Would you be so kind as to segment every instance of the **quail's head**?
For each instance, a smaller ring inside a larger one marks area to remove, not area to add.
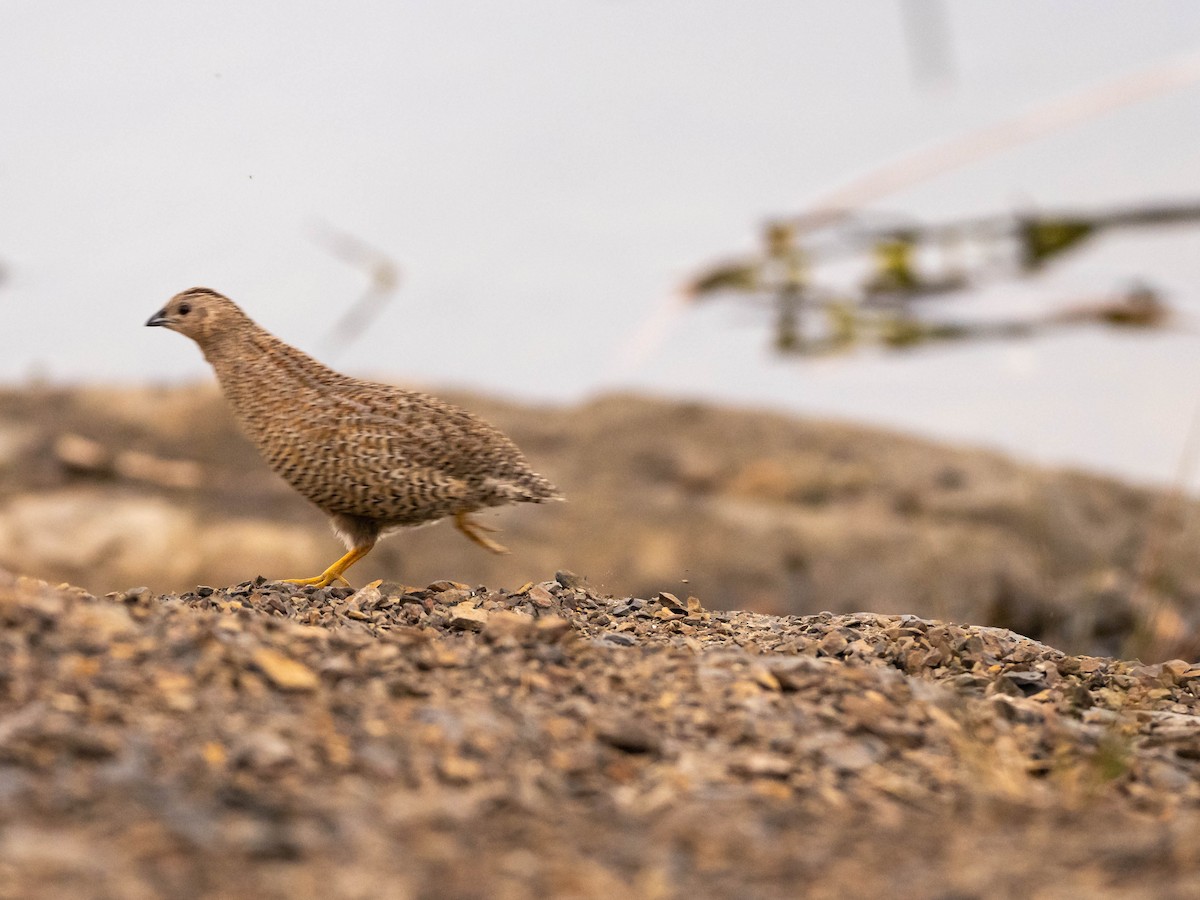
[[[194,340],[203,347],[213,344],[225,334],[246,324],[248,320],[242,311],[229,299],[207,288],[193,288],[176,295],[158,312],[146,322],[146,326],[161,326],[178,332]]]

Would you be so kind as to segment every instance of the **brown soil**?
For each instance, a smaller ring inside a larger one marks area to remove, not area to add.
[[[303,590],[248,575],[313,575],[339,552],[323,519],[267,471],[231,423],[216,392],[205,390],[14,391],[0,396],[0,565],[86,589],[0,574],[0,897],[849,897],[1192,897],[1200,893],[1200,665],[1191,664],[1200,602],[1200,532],[1194,504],[1077,473],[1034,470],[990,453],[948,448],[871,430],[741,411],[614,396],[572,410],[535,410],[457,397],[510,433],[569,496],[568,504],[499,513],[512,556],[489,557],[441,525],[387,541],[350,574],[364,589]],[[1119,651],[1166,662],[1148,665],[1106,657]]]
[[[1065,654],[1003,630],[871,614],[793,618],[706,610],[694,597],[605,597],[566,572],[510,593],[443,582],[418,590],[391,583],[318,591],[263,581],[167,596],[137,589],[98,599],[80,589],[0,576],[0,895],[30,897],[841,897],[1191,897],[1200,890],[1200,667],[1177,661],[1153,666]]]

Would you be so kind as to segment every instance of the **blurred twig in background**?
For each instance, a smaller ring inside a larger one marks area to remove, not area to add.
[[[1193,51],[1034,105],[1011,117],[904,154],[884,162],[809,203],[800,214],[768,223],[768,230],[787,226],[794,240],[840,223],[869,205],[952,171],[1121,109],[1200,82],[1200,51]],[[622,377],[639,367],[665,342],[689,305],[679,301],[689,295],[686,291],[666,297],[637,328],[631,331],[615,354],[609,376]],[[728,288],[734,283],[746,284],[749,273],[742,262],[705,273],[722,277],[706,286]],[[693,279],[687,288],[705,287],[705,281]]]
[[[323,356],[331,357],[359,338],[381,314],[397,288],[400,276],[399,268],[388,255],[355,236],[323,224],[315,231],[315,238],[337,256],[348,263],[365,270],[371,280],[362,295],[332,327],[321,343]]]
[[[908,45],[913,78],[918,87],[944,88],[952,86],[956,77],[952,54],[950,33],[944,0],[901,0],[901,11]]]
[[[891,349],[906,349],[937,342],[1029,337],[1051,329],[1093,324],[1126,329],[1176,329],[1181,323],[1159,293],[1140,281],[1118,294],[1076,303],[1050,314],[976,322],[948,320],[944,311],[919,315],[921,302],[935,298],[962,300],[985,283],[1031,276],[1113,229],[1200,223],[1200,203],[1140,203],[1118,209],[993,215],[931,225],[908,222],[885,226],[841,225],[826,229],[824,242],[803,238],[797,222],[769,222],[764,229],[763,248],[757,255],[723,261],[701,271],[683,289],[690,303],[719,295],[769,304],[775,311],[776,351],[809,356],[848,352],[867,342]],[[832,260],[858,256],[866,266],[854,285],[839,285],[812,275]]]
[[[903,155],[847,182],[810,205],[795,221],[804,229],[824,227],[869,204],[951,171],[1112,112],[1200,82],[1200,52],[1194,51],[1041,103],[1011,117]]]

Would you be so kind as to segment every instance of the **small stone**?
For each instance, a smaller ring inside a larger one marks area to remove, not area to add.
[[[451,628],[467,631],[481,631],[488,623],[490,614],[485,610],[477,608],[471,600],[465,600],[452,607],[448,623]]]
[[[839,631],[830,631],[818,642],[818,647],[821,654],[827,656],[836,656],[848,647],[849,641]]]
[[[440,580],[431,583],[427,586],[427,590],[436,593],[440,593],[451,590],[455,590],[469,592],[470,588],[468,585],[454,581],[444,580]]]
[[[547,615],[537,619],[534,628],[534,633],[540,641],[551,643],[558,641],[565,635],[572,632],[572,627],[570,621],[558,615]]]
[[[413,591],[414,589],[402,583],[394,581],[385,580],[379,583],[378,587],[380,591],[385,597],[400,598]]]
[[[1170,684],[1179,684],[1184,680],[1200,676],[1200,666],[1196,666],[1181,659],[1173,659],[1161,662],[1161,670],[1163,674],[1163,683]]]
[[[491,640],[500,640],[509,638],[519,642],[528,638],[533,631],[535,623],[533,617],[523,613],[504,610],[499,610],[487,614],[487,621],[483,630],[485,637]]]
[[[769,670],[763,667],[756,667],[754,670],[754,678],[755,682],[765,689],[775,691],[782,691],[782,686],[778,678]]]
[[[452,588],[441,592],[432,598],[433,602],[445,606],[453,607],[463,602],[472,600],[472,592],[467,590]]]
[[[540,585],[536,585],[528,590],[528,596],[535,606],[542,608],[550,608],[554,603],[554,597],[547,589]]]
[[[272,731],[266,729],[253,732],[243,738],[234,757],[238,764],[260,769],[271,769],[292,762],[294,758],[294,754],[288,741]]]
[[[303,692],[315,690],[320,683],[317,675],[305,665],[275,650],[262,646],[254,652],[253,659],[254,664],[268,679],[276,687],[282,690]]]
[[[79,645],[80,649],[93,652],[104,652],[116,638],[133,633],[136,629],[136,624],[125,607],[105,604],[89,604],[78,607],[74,614],[74,625],[80,630]]]
[[[635,636],[622,632],[605,632],[601,637],[602,640],[608,643],[626,647],[634,646],[637,642]]]
[[[997,686],[997,690],[1011,696],[1030,696],[1037,693],[1045,687],[1046,677],[1045,673],[1034,671],[1023,671],[1017,670],[1005,672],[1001,675],[1000,682]],[[1009,685],[1016,687],[1015,692],[1007,687]]]
[[[842,740],[821,749],[821,755],[825,763],[838,771],[849,772],[857,772],[873,764],[879,756],[877,749],[869,746],[862,741],[848,740]]]
[[[768,666],[770,673],[777,681],[783,691],[798,691],[805,690],[814,683],[814,669],[817,664],[809,657],[794,657],[776,662],[772,661]]]
[[[649,728],[635,720],[626,718],[619,718],[597,725],[597,738],[610,746],[631,754],[656,753],[661,750],[661,740]]]
[[[438,763],[438,772],[442,779],[452,784],[466,784],[478,780],[483,774],[483,767],[479,762],[456,755],[452,755],[441,759]]]
[[[221,768],[226,764],[228,755],[223,745],[215,741],[207,741],[202,748],[202,756],[206,763],[210,768],[217,769]]]
[[[352,604],[357,604],[360,609],[367,606],[373,606],[379,602],[383,596],[380,590],[381,581],[375,581],[365,586],[354,593],[348,598]]]
[[[161,693],[168,708],[178,712],[191,712],[197,705],[195,686],[189,677],[180,673],[166,672],[160,672],[154,679],[156,686]]]
[[[152,595],[151,590],[147,587],[143,586],[129,589],[121,593],[117,598],[118,602],[127,603],[144,603],[148,601]]]
[[[569,589],[586,589],[586,578],[568,570],[560,570],[555,573],[555,580],[562,586]]]
[[[429,645],[425,656],[418,660],[418,666],[425,668],[455,668],[464,664],[464,656],[460,649],[443,642],[438,642]]]
[[[733,761],[730,765],[730,769],[734,774],[755,777],[786,778],[795,768],[793,762],[788,758],[778,754],[760,752],[751,753]]]

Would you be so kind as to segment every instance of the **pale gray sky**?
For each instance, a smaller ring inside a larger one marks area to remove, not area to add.
[[[360,291],[364,278],[312,241],[313,223],[329,222],[387,250],[405,270],[402,290],[370,334],[332,362],[345,369],[430,385],[463,385],[523,398],[569,401],[615,386],[835,415],[1146,478],[1171,476],[1200,390],[1200,340],[1191,335],[1119,338],[1088,330],[1027,343],[799,363],[770,356],[766,324],[715,305],[683,320],[645,366],[613,378],[619,349],[685,274],[713,258],[751,249],[763,218],[793,212],[857,174],[917,148],[995,122],[1059,95],[1200,49],[1200,3],[990,2],[948,5],[956,85],[933,93],[913,86],[899,3],[585,0],[259,4],[8,2],[0,10],[0,256],[11,276],[0,288],[0,315],[9,339],[0,379],[131,381],[208,378],[198,352],[180,337],[140,327],[171,293],[199,283],[224,291],[276,334],[311,350]],[[1191,87],[1103,117],[899,194],[880,208],[930,219],[1026,206],[1069,207],[1200,196],[1200,87]],[[1059,303],[1109,290],[1144,274],[1200,321],[1200,229],[1107,237],[1036,284],[1011,287],[1020,302]]]

